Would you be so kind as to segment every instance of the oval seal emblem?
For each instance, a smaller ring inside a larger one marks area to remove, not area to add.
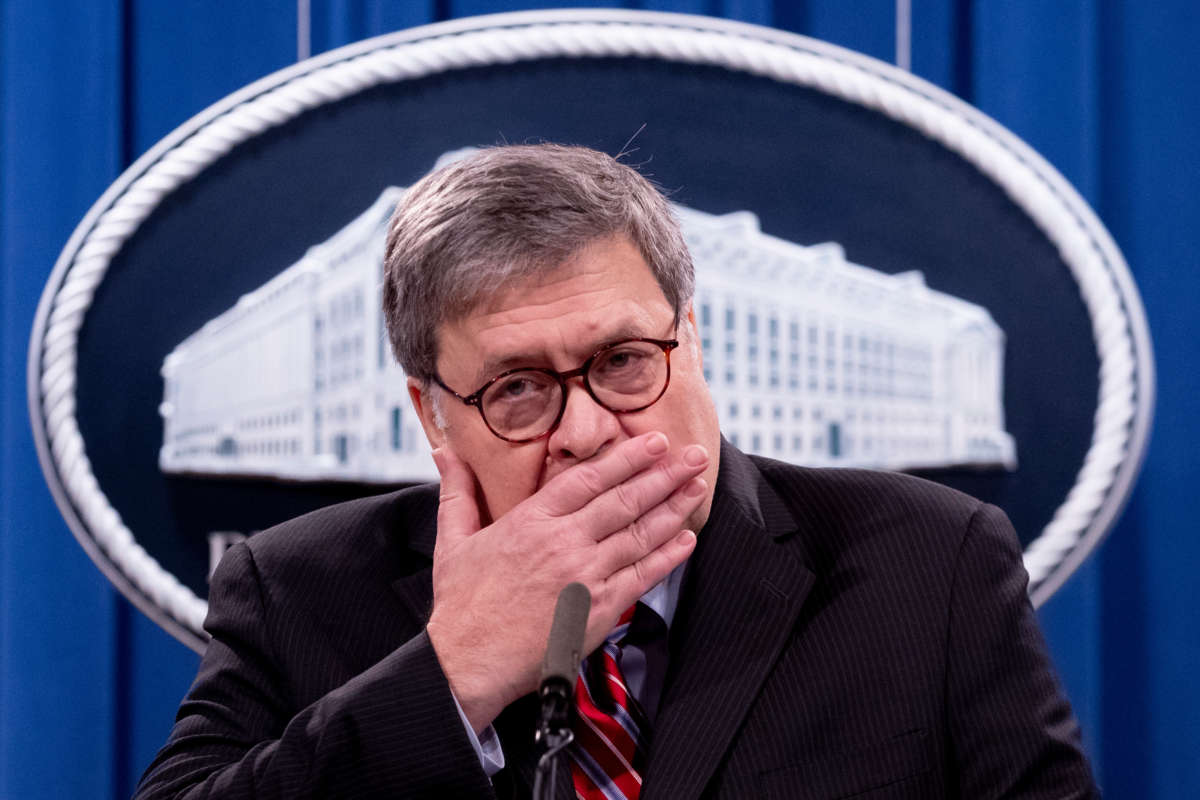
[[[269,76],[208,108],[146,153],[95,203],[65,247],[43,293],[29,349],[29,405],[42,468],[62,513],[87,553],[132,602],[184,642],[202,650],[208,569],[229,542],[321,505],[433,477],[425,444],[405,405],[404,377],[387,352],[377,300],[381,232],[397,196],[436,163],[467,147],[510,141],[563,141],[619,153],[669,192],[697,263],[697,306],[709,379],[727,437],[745,450],[800,463],[906,469],[1005,507],[1022,537],[1035,605],[1050,596],[1104,537],[1128,498],[1146,447],[1154,393],[1153,360],[1140,300],[1122,256],[1091,209],[1054,169],[1010,132],[955,97],[887,64],[800,36],[702,17],[620,10],[504,13],[408,30],[343,48]]]

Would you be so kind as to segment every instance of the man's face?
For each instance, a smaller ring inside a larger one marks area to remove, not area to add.
[[[433,447],[448,445],[473,471],[478,479],[485,522],[497,519],[568,467],[596,456],[620,441],[651,431],[665,432],[675,453],[693,442],[707,447],[712,461],[705,475],[710,495],[688,524],[698,532],[708,516],[718,467],[719,435],[718,419],[701,370],[699,338],[691,312],[674,329],[674,312],[636,246],[622,235],[593,241],[551,274],[504,289],[463,319],[439,327],[438,372],[443,381],[461,395],[469,395],[495,375],[514,367],[547,367],[560,371],[575,369],[603,345],[625,338],[680,339],[680,346],[670,353],[671,379],[661,399],[643,411],[618,415],[597,404],[577,378],[568,381],[566,409],[558,426],[548,437],[518,445],[497,438],[485,425],[477,410],[444,393],[440,400],[445,427],[437,427],[428,395],[422,396],[414,380],[409,391]]]

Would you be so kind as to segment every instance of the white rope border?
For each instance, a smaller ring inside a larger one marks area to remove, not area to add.
[[[393,37],[381,37],[372,49],[286,76],[284,82],[216,115],[196,132],[159,155],[98,218],[79,246],[54,297],[41,347],[41,407],[52,456],[67,494],[101,549],[137,588],[179,623],[201,636],[207,603],[160,566],[137,542],[102,492],[92,472],[75,417],[77,339],[84,316],[113,256],[164,198],[242,142],[318,106],[343,99],[378,84],[414,79],[454,69],[547,58],[632,56],[719,66],[817,90],[877,111],[915,129],[966,158],[1008,193],[1054,243],[1077,282],[1090,315],[1100,360],[1100,384],[1093,439],[1072,490],[1041,534],[1027,547],[1024,558],[1034,592],[1088,532],[1130,450],[1130,435],[1138,400],[1135,349],[1125,305],[1095,233],[1064,202],[1062,195],[1008,144],[933,98],[864,68],[864,63],[832,58],[828,48],[801,49],[801,36],[782,42],[729,31],[708,30],[694,17],[609,11],[610,22],[593,13],[582,19],[512,26],[517,15],[496,15],[495,26],[388,44]]]

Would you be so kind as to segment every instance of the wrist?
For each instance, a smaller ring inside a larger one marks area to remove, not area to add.
[[[473,652],[455,646],[453,640],[437,622],[432,619],[427,625],[426,632],[451,692],[475,734],[481,734],[509,703],[496,681],[495,671],[486,664],[475,664],[472,660]]]

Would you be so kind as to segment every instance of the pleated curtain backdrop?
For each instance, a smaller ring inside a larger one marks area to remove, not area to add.
[[[56,256],[87,209],[128,164],[176,126],[233,90],[295,61],[299,52],[317,53],[369,36],[452,17],[562,5],[614,5],[720,16],[795,31],[895,62],[897,9],[911,6],[911,69],[977,106],[1037,148],[1092,203],[1121,246],[1142,292],[1155,341],[1159,396],[1154,436],[1140,484],[1121,522],[1101,549],[1039,613],[1108,797],[1200,797],[1200,622],[1200,540],[1193,514],[1200,421],[1200,349],[1193,326],[1200,289],[1197,243],[1200,142],[1200,7],[1192,0],[1062,0],[976,0],[664,0],[639,3],[504,3],[493,0],[314,0],[310,2],[7,0],[0,2],[0,538],[0,798],[127,797],[165,735],[198,663],[195,655],[157,628],[117,594],[72,538],[42,479],[30,433],[25,398],[26,350],[35,307]]]

